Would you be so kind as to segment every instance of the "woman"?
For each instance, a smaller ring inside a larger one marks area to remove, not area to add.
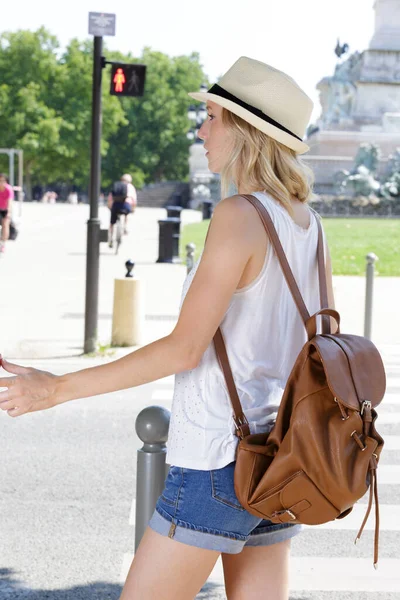
[[[312,102],[290,77],[259,61],[241,57],[209,92],[190,95],[207,103],[208,117],[197,135],[204,140],[210,171],[221,174],[223,199],[215,209],[203,254],[186,280],[178,323],[171,334],[112,363],[58,377],[4,362],[5,369],[18,377],[0,380],[7,390],[0,393],[1,408],[14,418],[27,412],[46,409],[70,400],[141,385],[176,373],[167,460],[172,465],[163,491],[132,565],[120,600],[184,600],[194,598],[210,574],[220,553],[222,557],[228,600],[243,598],[279,600],[288,599],[288,565],[291,538],[298,532],[300,526],[263,521],[245,511],[238,502],[233,489],[233,472],[237,440],[228,393],[211,341],[220,323],[226,341],[229,357],[241,401],[252,432],[271,430],[291,366],[307,337],[274,253],[270,250],[263,224],[253,206],[241,195],[227,196],[227,188],[234,181],[240,194],[255,194],[269,211],[310,312],[320,309],[316,262],[317,223],[306,203],[311,193],[311,175],[297,156],[309,149],[302,140],[312,109]],[[330,291],[330,301],[333,306],[329,257],[326,262]]]
[[[0,220],[1,230],[0,253],[5,252],[5,246],[6,242],[9,238],[10,224],[11,209],[11,205],[14,195],[13,188],[8,184],[6,176],[4,174],[0,174]]]

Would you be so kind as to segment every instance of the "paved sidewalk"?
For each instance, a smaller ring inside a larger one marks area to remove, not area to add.
[[[19,239],[14,243],[9,241],[6,254],[0,259],[0,353],[9,358],[27,359],[77,356],[83,353],[86,262],[86,223],[89,216],[89,207],[85,205],[46,204],[30,203],[24,205]],[[145,310],[146,316],[145,343],[170,332],[177,318],[182,284],[186,275],[186,265],[166,264],[155,264],[158,257],[158,220],[166,217],[166,209],[153,209],[139,208],[129,222],[129,235],[125,236],[118,256],[105,244],[101,244],[99,298],[98,340],[103,345],[110,343],[113,305],[114,279],[124,277],[126,272],[124,264],[127,259],[132,259],[136,265],[133,273],[145,283]],[[202,215],[198,211],[182,210],[182,224],[200,220]],[[102,206],[99,210],[103,228],[108,226],[109,210]]]
[[[0,261],[0,351],[8,358],[27,359],[77,356],[82,354],[84,329],[86,250],[86,224],[90,208],[86,205],[46,204],[30,203],[24,205],[20,235],[17,241],[8,243],[7,252]],[[125,275],[124,263],[129,257],[136,263],[135,275],[145,282],[145,344],[171,332],[177,318],[182,284],[186,275],[186,265],[156,264],[158,253],[158,219],[165,218],[166,210],[139,208],[131,219],[129,235],[125,238],[118,257],[106,245],[101,243],[98,338],[101,345],[110,343],[114,279]],[[376,278],[374,295],[373,340],[379,345],[400,343],[400,312],[397,307],[400,296],[400,278]],[[365,279],[361,277],[334,277],[334,284],[337,308],[342,315],[342,331],[363,334]],[[182,224],[201,220],[201,214],[197,211],[183,210]],[[107,227],[109,212],[107,207],[99,207],[103,227]]]

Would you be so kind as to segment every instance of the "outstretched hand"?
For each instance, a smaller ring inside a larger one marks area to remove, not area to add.
[[[0,358],[0,366],[14,377],[0,377],[0,389],[7,388],[6,390],[0,391],[0,409],[7,412],[9,416],[14,417],[20,416],[26,413],[48,409],[56,405],[55,393],[56,389],[57,376],[45,371],[20,366]]]

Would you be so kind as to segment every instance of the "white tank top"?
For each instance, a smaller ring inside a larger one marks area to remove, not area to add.
[[[269,243],[262,271],[251,284],[234,293],[221,325],[234,378],[241,403],[252,433],[269,431],[273,426],[286,382],[299,352],[306,341],[305,329],[273,249]],[[215,354],[214,346],[212,341],[196,368],[176,375],[167,450],[167,462],[171,465],[201,470],[219,469],[234,461],[236,448],[238,442],[232,416],[232,408],[223,374]],[[255,194],[269,212],[309,312],[313,315],[320,307],[316,252],[318,235],[316,218],[310,213],[310,226],[306,230],[296,224],[283,206],[262,191]],[[183,302],[201,260],[201,256],[184,282],[182,297]]]

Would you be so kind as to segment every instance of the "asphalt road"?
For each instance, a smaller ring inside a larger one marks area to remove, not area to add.
[[[136,451],[142,445],[135,432],[135,419],[141,409],[152,404],[169,408],[174,379],[169,378],[132,390],[71,402],[51,410],[14,419],[0,414],[1,459],[0,464],[0,599],[7,600],[17,598],[64,600],[118,599],[133,555],[136,476]],[[380,411],[383,424],[378,428],[388,443],[379,471],[381,506],[380,570],[372,569],[373,517],[358,546],[352,542],[366,506],[364,498],[354,515],[337,524],[306,529],[292,543],[292,600],[394,600],[400,597],[400,468],[399,403],[400,369],[394,365],[390,369],[389,392]],[[225,598],[219,565],[197,598],[221,600]],[[74,363],[51,361],[41,365],[57,374],[87,365],[87,358]]]

